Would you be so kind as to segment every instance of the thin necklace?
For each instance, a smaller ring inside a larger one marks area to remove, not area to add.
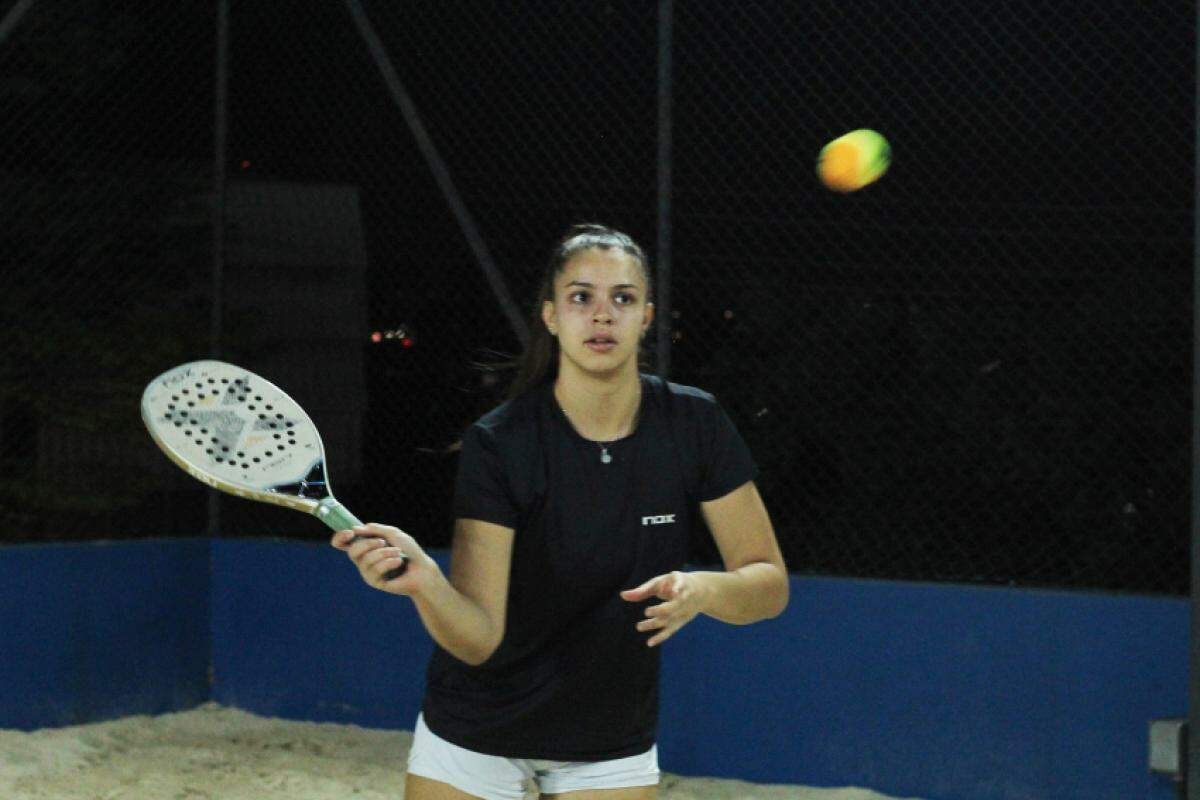
[[[607,465],[613,461],[613,456],[609,453],[608,448],[618,440],[613,439],[607,442],[596,442],[600,449],[600,462]],[[639,400],[630,429],[630,436],[636,429],[640,419],[641,405],[641,398]],[[565,409],[560,406],[563,416],[567,418],[568,423],[575,427]]]

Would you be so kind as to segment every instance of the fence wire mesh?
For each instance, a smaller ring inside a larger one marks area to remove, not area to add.
[[[1184,593],[1188,592],[1195,21],[1187,5],[943,3],[908,11],[882,3],[673,3],[670,84],[659,84],[662,2],[431,3],[230,4],[225,191],[215,177],[217,5],[78,1],[33,3],[0,43],[0,131],[7,272],[0,385],[0,523],[8,541],[205,534],[207,491],[167,463],[146,437],[135,408],[145,381],[174,364],[215,354],[272,378],[303,404],[323,431],[335,493],[360,516],[402,525],[431,547],[448,544],[453,441],[464,426],[498,401],[504,377],[471,365],[491,351],[515,353],[519,337],[485,272],[492,267],[525,316],[548,245],[571,222],[600,221],[628,230],[654,255],[660,224],[670,224],[670,304],[656,324],[671,326],[670,378],[716,392],[750,443],[790,568],[801,573]],[[825,141],[860,126],[884,132],[897,158],[884,180],[853,195],[830,193],[814,178],[814,158]],[[324,538],[321,524],[277,508],[223,499],[220,535]],[[657,219],[660,91],[671,101],[671,217]],[[214,262],[223,262],[216,351],[210,344]]]

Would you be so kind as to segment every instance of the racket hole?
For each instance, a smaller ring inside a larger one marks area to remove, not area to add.
[[[185,395],[189,394],[189,390],[185,388],[181,390],[181,394]]]
[[[258,463],[260,462],[260,458],[258,457],[254,457],[253,459],[252,457],[252,462],[257,464]]]
[[[255,395],[255,400],[260,402],[264,399],[260,396]]]
[[[224,459],[220,456],[216,456],[215,461],[218,463],[223,463]]]
[[[274,435],[273,433],[273,438],[278,440],[279,439],[281,438],[281,434],[277,433],[275,433]]]
[[[211,456],[214,452],[215,451],[211,448],[206,448],[205,452]]]
[[[242,465],[241,465],[243,469],[248,469],[250,465],[247,463],[242,463]]]
[[[199,432],[202,434],[207,435],[209,431],[205,428],[201,428]]]
[[[248,410],[254,411],[257,408],[253,405],[249,405],[251,406],[248,406]]]
[[[281,420],[283,419],[283,415],[280,413],[275,414],[276,418]]]
[[[285,427],[290,428],[294,427],[294,423],[290,421],[289,421],[285,423]]]
[[[182,422],[176,421],[175,420],[174,425],[177,427],[182,427]]]
[[[273,410],[273,406],[269,404],[265,406],[266,410],[270,411]]]
[[[288,444],[293,446],[296,444],[295,440],[289,439],[288,442]]]

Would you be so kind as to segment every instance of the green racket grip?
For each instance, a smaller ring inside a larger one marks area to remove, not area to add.
[[[364,524],[339,502],[331,496],[319,501],[315,515],[331,528],[336,531],[344,530]],[[384,580],[391,580],[403,574],[407,565],[407,558],[404,563],[384,574]]]
[[[335,531],[344,530],[363,525],[348,509],[335,499],[330,496],[320,501],[314,513],[319,518]]]

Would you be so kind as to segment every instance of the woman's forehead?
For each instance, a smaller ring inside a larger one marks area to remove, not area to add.
[[[597,286],[624,284],[644,287],[645,277],[640,262],[635,256],[618,249],[588,248],[573,255],[566,263],[556,279],[556,285],[563,286],[575,282],[587,283]]]

